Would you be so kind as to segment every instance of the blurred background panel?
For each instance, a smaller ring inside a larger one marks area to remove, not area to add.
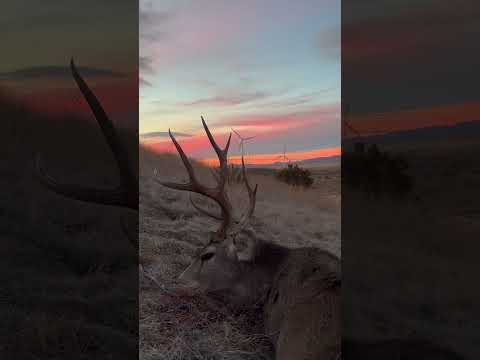
[[[475,43],[479,31],[478,18],[480,9],[474,2],[422,1],[357,1],[343,0],[342,6],[342,244],[344,287],[344,331],[346,337],[355,340],[352,353],[344,354],[349,358],[390,358],[392,353],[398,353],[400,358],[475,359],[479,357],[478,311],[479,291],[473,284],[478,270],[476,255],[479,251],[480,211],[478,200],[480,137],[480,99],[477,88],[480,75],[476,68],[480,58],[480,52]],[[360,342],[365,345],[362,356]]]
[[[0,14],[2,58],[0,62],[0,183],[3,190],[0,195],[0,237],[2,242],[1,293],[0,357],[7,359],[61,358],[135,358],[137,354],[138,316],[137,285],[138,281],[137,238],[138,211],[132,206],[113,206],[75,199],[58,193],[46,180],[100,190],[116,188],[122,175],[128,172],[134,186],[128,186],[131,192],[139,192],[135,179],[138,175],[138,1],[97,1],[53,1],[45,2],[21,1],[2,4]],[[104,109],[116,132],[115,137],[127,155],[122,158],[129,171],[120,172],[114,156],[90,108],[75,82],[70,65],[72,57],[80,75],[91,89]]]

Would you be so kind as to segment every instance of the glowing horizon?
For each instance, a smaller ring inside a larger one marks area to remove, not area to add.
[[[306,151],[282,152],[271,153],[249,154],[248,153],[244,155],[244,160],[246,164],[258,165],[265,164],[271,164],[277,162],[283,162],[282,157],[287,156],[288,160],[293,162],[298,161],[324,157],[325,158],[341,155],[341,146],[334,146],[336,147],[314,149]],[[159,144],[154,142],[154,145],[148,145],[148,143],[144,143],[143,146],[150,150],[160,154],[164,153],[177,154],[177,151],[172,147],[167,150],[165,147],[157,148],[154,146]],[[209,158],[195,159],[210,166],[213,165],[218,164],[218,159],[214,157]],[[241,155],[232,155],[228,157],[229,164],[241,164]],[[191,157],[188,153],[187,156]]]
[[[132,1],[118,2],[113,13],[110,2],[91,2],[87,6],[80,2],[71,2],[67,5],[56,2],[43,2],[41,7],[26,6],[22,1],[5,3],[3,23],[7,32],[16,36],[5,36],[2,42],[3,49],[0,67],[0,97],[5,94],[35,111],[44,114],[67,118],[63,115],[92,115],[71,75],[69,64],[72,56],[79,72],[96,95],[111,118],[130,128],[138,128],[138,18],[132,14],[137,12],[138,4]],[[38,46],[24,46],[32,43],[38,43]]]
[[[288,161],[283,160],[284,153],[259,154],[249,155],[245,155],[244,158],[245,164],[258,165],[265,165],[275,163],[286,163],[290,161],[292,162],[322,157],[326,158],[341,155],[341,147],[333,147],[331,148],[324,148],[307,151],[289,152],[285,152],[285,155],[288,159]],[[210,166],[214,165],[218,165],[218,158],[209,158],[207,159],[201,159],[200,161]],[[228,158],[230,164],[241,164],[241,155],[235,155]]]
[[[356,131],[365,136],[407,130],[440,126],[451,126],[466,122],[479,120],[480,112],[480,102],[476,101],[467,101],[459,103],[433,105],[429,106],[421,106],[412,109],[386,112],[374,112],[362,114],[350,114],[346,116],[346,120]],[[347,137],[356,135],[351,131],[346,129],[345,134]]]

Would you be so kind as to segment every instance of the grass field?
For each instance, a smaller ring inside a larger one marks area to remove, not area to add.
[[[189,264],[196,248],[207,242],[209,231],[214,230],[217,225],[214,221],[198,213],[189,202],[189,194],[168,189],[158,184],[157,179],[181,181],[186,180],[186,173],[178,157],[170,154],[157,155],[142,149],[140,155],[140,255],[145,271],[140,280],[140,355],[142,359],[272,359],[271,345],[262,330],[262,318],[260,309],[231,309],[201,294],[185,292],[175,280]],[[252,184],[258,183],[259,187],[253,227],[259,236],[289,247],[316,246],[340,255],[340,170],[338,166],[314,170],[315,182],[310,190],[294,190],[274,178],[274,171],[267,169],[250,169],[249,174]],[[243,186],[236,185],[229,188],[233,206],[238,215],[247,204]],[[211,182],[210,170],[201,165],[195,164],[196,171],[204,181]],[[206,201],[200,197],[196,198],[197,204]]]

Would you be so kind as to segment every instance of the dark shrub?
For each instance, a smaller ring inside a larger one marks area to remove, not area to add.
[[[398,155],[393,155],[386,151],[380,151],[375,143],[367,147],[362,143],[356,143],[353,152],[347,152],[342,155],[342,183],[355,189],[367,192],[368,195],[379,196],[383,194],[387,194],[397,198],[402,197],[411,192],[413,188],[413,179],[406,172],[408,168],[408,162],[402,157]]]
[[[296,187],[300,186],[306,188],[312,187],[314,180],[311,175],[311,173],[308,169],[304,169],[300,167],[296,164],[292,165],[293,164],[288,164],[287,168],[285,168],[277,172],[276,177],[277,179],[290,185]]]

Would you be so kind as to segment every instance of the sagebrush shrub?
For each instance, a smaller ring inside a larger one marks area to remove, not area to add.
[[[290,185],[295,187],[300,186],[305,188],[309,188],[313,185],[314,181],[310,171],[302,168],[296,164],[288,164],[287,168],[282,169],[277,172],[276,177],[277,179]]]
[[[367,192],[370,195],[378,196],[382,194],[387,194],[396,197],[401,197],[411,192],[413,188],[413,179],[407,172],[409,166],[407,160],[401,156],[392,154],[387,151],[380,151],[375,143],[367,147],[362,143],[357,143],[353,152],[347,152],[343,154],[342,165],[342,183],[355,189]]]

